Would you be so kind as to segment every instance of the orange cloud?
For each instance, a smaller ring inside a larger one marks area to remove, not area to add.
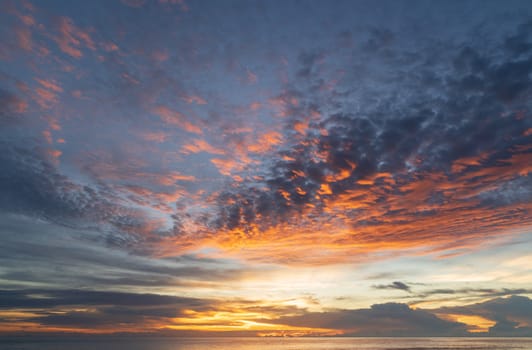
[[[219,155],[224,155],[225,151],[221,149],[216,148],[210,145],[209,143],[202,139],[195,139],[190,143],[186,144],[181,148],[181,152],[185,154],[197,153],[204,152]]]
[[[241,163],[235,160],[230,159],[226,159],[214,158],[215,159],[211,159],[211,163],[213,163],[221,174],[227,176],[231,176],[233,172],[237,171],[235,172],[241,171],[244,169],[244,165]]]
[[[282,141],[282,135],[278,132],[274,131],[270,131],[258,136],[258,137],[256,142],[248,145],[247,149],[251,152],[256,153],[265,153],[271,150],[274,146],[279,145]]]
[[[189,122],[185,116],[179,112],[171,110],[167,107],[163,106],[158,106],[151,111],[157,115],[167,124],[174,125],[186,131],[191,133],[202,134],[202,130],[197,126]]]
[[[272,220],[271,216],[257,212],[253,222],[243,221],[238,227],[223,229],[208,235],[193,236],[194,242],[188,242],[188,247],[196,249],[206,246],[219,248],[221,256],[229,256],[252,261],[307,265],[344,263],[372,259],[373,253],[383,254],[399,250],[406,250],[420,254],[431,254],[447,257],[479,248],[479,244],[501,235],[514,234],[532,226],[532,204],[524,202],[502,203],[488,209],[481,199],[487,193],[498,190],[497,184],[504,183],[529,175],[532,170],[532,154],[523,149],[497,161],[490,160],[491,167],[477,160],[462,160],[456,163],[467,167],[458,173],[433,172],[429,173],[377,173],[370,177],[358,180],[358,184],[348,189],[337,189],[336,182],[346,178],[350,170],[332,175],[315,192],[316,201],[289,211],[282,222]],[[232,176],[243,169],[241,164],[233,160],[214,159],[212,161],[223,175]],[[309,195],[305,187],[295,186],[291,192],[283,188],[275,189],[290,208],[294,207],[295,196]],[[166,241],[159,250],[165,255],[182,249],[181,242]],[[292,170],[292,180],[305,179],[305,173],[297,170]],[[232,206],[238,205],[242,210],[249,204],[233,199]]]
[[[472,333],[484,333],[488,332],[490,328],[496,324],[496,322],[481,316],[471,315],[449,314],[436,314],[440,318],[455,322],[459,322],[468,325],[468,331]]]
[[[489,153],[485,153],[478,156],[468,157],[459,159],[453,162],[452,167],[452,172],[454,173],[458,173],[462,171],[468,167],[476,166],[480,166],[488,158],[490,154]]]

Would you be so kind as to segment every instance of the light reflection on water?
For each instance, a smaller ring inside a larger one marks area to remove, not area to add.
[[[514,349],[527,350],[532,350],[532,338],[133,338],[135,339],[93,340],[43,340],[39,341],[21,340],[5,342],[0,342],[0,349],[11,350],[87,350],[91,349],[102,350],[267,350],[382,350],[510,350]]]

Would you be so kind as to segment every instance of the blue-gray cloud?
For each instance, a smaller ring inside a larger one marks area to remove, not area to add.
[[[395,281],[390,284],[382,285],[378,285],[372,286],[376,289],[395,289],[405,291],[407,292],[411,292],[411,287],[409,284],[399,281]]]
[[[497,323],[489,329],[488,334],[494,336],[523,336],[527,337],[532,336],[532,300],[526,297],[514,295],[507,298],[497,298],[485,302],[459,307],[444,307],[434,311],[445,313],[453,313],[465,315],[473,315],[482,316]]]

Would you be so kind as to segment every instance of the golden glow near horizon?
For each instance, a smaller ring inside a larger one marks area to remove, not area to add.
[[[480,316],[470,315],[460,315],[448,314],[443,316],[455,322],[460,322],[470,326],[469,331],[473,333],[486,333],[489,329],[491,327],[495,325],[497,321],[490,320]]]

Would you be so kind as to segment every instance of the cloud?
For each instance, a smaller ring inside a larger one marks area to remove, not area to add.
[[[180,128],[188,132],[198,134],[202,134],[202,131],[200,127],[188,121],[186,117],[178,111],[174,111],[164,106],[157,106],[153,111],[153,113],[159,116],[166,124],[178,126]]]
[[[108,243],[126,247],[136,241],[145,239],[161,229],[161,221],[152,217],[146,212],[134,207],[125,201],[117,201],[115,194],[110,188],[82,185],[59,173],[57,169],[54,156],[58,155],[36,146],[33,150],[29,150],[24,147],[16,147],[4,144],[0,144],[1,153],[0,162],[7,170],[0,175],[0,190],[2,194],[0,201],[0,209],[5,213],[21,214],[42,219],[68,227],[84,229],[91,228],[103,234]],[[163,193],[157,195],[160,200],[171,200],[171,194]]]
[[[2,300],[0,307],[5,308],[17,308],[21,307],[36,308],[40,308],[60,306],[95,306],[104,305],[141,307],[173,305],[177,307],[181,305],[189,306],[204,307],[209,301],[203,301],[200,299],[169,296],[153,294],[140,294],[117,292],[107,292],[76,290],[24,290],[22,291],[2,291]]]
[[[13,124],[18,118],[22,113],[26,112],[28,107],[28,103],[24,100],[18,96],[12,93],[7,90],[0,89],[0,103],[2,106],[0,110],[0,123]]]
[[[457,295],[461,294],[468,295],[474,295],[482,297],[489,297],[491,298],[501,296],[506,296],[516,294],[528,294],[532,293],[532,290],[523,288],[517,289],[501,288],[503,289],[487,288],[472,288],[452,289],[448,288],[446,289],[433,289],[429,290],[413,295],[413,297],[420,298],[425,298],[429,296],[436,295]]]
[[[361,58],[345,67],[343,81],[329,91],[325,86],[325,71],[315,67],[328,61],[329,50],[300,54],[297,73],[288,88],[270,101],[281,109],[286,122],[281,143],[274,148],[261,147],[266,158],[261,158],[261,182],[236,183],[222,194],[222,198],[233,198],[230,205],[221,199],[217,222],[221,229],[220,240],[223,247],[224,232],[245,231],[248,237],[242,245],[250,244],[257,235],[253,230],[273,232],[276,241],[298,236],[313,229],[330,232],[325,226],[331,220],[337,223],[336,239],[320,237],[320,241],[339,248],[350,243],[393,247],[432,246],[435,250],[471,249],[475,240],[529,226],[532,222],[531,209],[527,202],[530,192],[525,185],[530,175],[530,141],[526,131],[530,128],[530,118],[522,118],[518,109],[529,115],[531,106],[526,98],[532,87],[530,79],[532,56],[526,49],[519,58],[505,48],[506,38],[481,46],[472,37],[466,37],[466,44],[450,49],[437,43],[423,42],[415,56],[400,46],[404,34],[377,30],[371,33],[367,48],[355,52]],[[309,123],[302,138],[294,136],[294,125],[304,116],[311,115],[314,110],[319,117]],[[223,174],[239,175],[249,170],[232,167]],[[363,76],[354,74],[365,66],[374,91]],[[382,75],[371,70],[378,68]],[[416,64],[406,64],[410,60]]]
[[[111,327],[112,332],[129,331],[142,331],[140,327],[146,327],[146,331],[153,331],[160,327],[162,321],[186,315],[187,310],[194,310],[198,312],[212,310],[215,304],[213,300],[168,296],[153,294],[143,294],[73,290],[20,290],[16,291],[0,291],[1,298],[0,309],[16,309],[20,308],[37,310],[38,316],[25,317],[25,321],[43,327],[62,327],[66,329],[81,331],[88,329],[96,330],[97,332],[106,333],[106,328]]]
[[[96,225],[112,244],[137,253],[179,254],[208,245],[240,258],[264,262],[312,264],[350,262],[368,259],[377,251],[399,249],[448,257],[478,248],[487,238],[523,231],[532,224],[529,181],[531,168],[530,119],[531,64],[530,23],[515,16],[495,28],[489,24],[493,9],[473,15],[472,21],[456,24],[452,35],[446,19],[442,22],[440,8],[431,17],[392,25],[367,9],[369,16],[355,26],[340,15],[357,6],[344,3],[328,9],[313,4],[301,9],[289,4],[282,12],[277,6],[236,6],[247,14],[233,23],[215,11],[234,16],[234,8],[199,7],[185,15],[168,1],[148,12],[111,3],[89,9],[100,19],[92,26],[66,9],[65,16],[48,18],[38,11],[22,20],[32,31],[31,46],[48,49],[46,55],[8,62],[9,77],[0,93],[2,123],[10,124],[19,113],[28,122],[23,129],[12,129],[2,164],[11,169],[3,177],[4,211],[22,213],[77,228]],[[308,19],[323,18],[334,24],[331,30],[317,30],[314,21],[293,21],[291,15],[305,10]],[[43,136],[52,144],[56,137],[69,142],[53,147],[34,141]],[[33,101],[13,91],[25,81]],[[241,84],[242,68],[246,67],[250,84]],[[128,5],[149,8],[143,1],[132,1]],[[268,18],[276,18],[281,25],[272,28]],[[492,40],[478,40],[478,29]],[[71,99],[71,90],[83,98]],[[18,72],[39,72],[28,77]],[[45,127],[43,120],[58,121]],[[442,14],[452,11],[442,4]],[[238,44],[226,38],[239,37]]]
[[[52,288],[60,285],[64,288],[83,288],[119,290],[126,287],[129,291],[141,289],[145,291],[152,290],[157,291],[169,289],[175,291],[199,286],[206,289],[215,288],[236,282],[256,273],[254,268],[217,259],[210,259],[187,255],[171,259],[156,259],[129,253],[116,248],[121,242],[108,242],[113,238],[91,228],[81,229],[50,223],[23,215],[5,214],[0,215],[0,234],[3,238],[0,250],[0,264],[3,268],[0,274],[3,284],[15,288],[33,287]]]
[[[368,309],[348,310],[342,310],[314,313],[308,313],[298,316],[282,317],[274,322],[288,325],[342,330],[344,335],[353,336],[458,336],[467,334],[465,327],[462,323],[446,321],[437,317],[428,311],[422,310],[413,310],[404,304],[394,303],[377,304]]]
[[[532,300],[523,296],[512,295],[506,298],[498,298],[475,304],[463,306],[451,307],[445,307],[433,311],[444,314],[477,315],[495,321],[495,325],[489,328],[488,335],[501,337],[508,336],[532,336]]]
[[[192,298],[166,295],[84,290],[68,290],[27,289],[23,290],[1,290],[0,313],[7,318],[0,322],[0,330],[9,322],[12,328],[23,332],[30,323],[35,331],[46,332],[53,331],[102,333],[133,332],[163,334],[171,329],[180,330],[202,331],[198,334],[210,331],[249,330],[244,321],[266,314],[277,313],[292,313],[298,309],[292,306],[275,306],[265,305],[260,302],[235,299],[227,300]],[[266,327],[258,325],[259,329]]]
[[[81,58],[83,55],[82,48],[88,48],[95,51],[95,44],[88,31],[85,31],[75,25],[72,19],[67,17],[61,17],[57,19],[57,29],[59,34],[55,39],[56,43],[63,52],[75,58]]]
[[[411,287],[407,284],[399,281],[395,281],[390,284],[386,285],[377,285],[373,286],[373,288],[378,289],[395,289],[404,291],[409,292],[411,292]]]

